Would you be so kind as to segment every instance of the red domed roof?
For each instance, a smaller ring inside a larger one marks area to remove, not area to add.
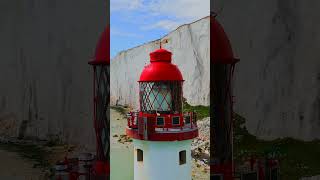
[[[231,45],[229,40],[223,28],[213,16],[211,16],[210,29],[210,38],[211,44],[210,48],[211,54],[210,54],[212,63],[216,63],[229,64],[235,63],[239,60],[235,58],[234,57]]]
[[[107,27],[101,35],[97,45],[96,48],[95,55],[92,61],[89,62],[89,64],[94,65],[105,65],[110,63],[110,29]]]
[[[170,51],[163,49],[159,49],[155,51],[150,53],[150,64],[146,66],[145,67],[142,73],[141,73],[139,81],[143,81],[147,82],[154,81],[183,81],[183,78],[181,73],[177,66],[171,63],[171,58],[172,54]]]

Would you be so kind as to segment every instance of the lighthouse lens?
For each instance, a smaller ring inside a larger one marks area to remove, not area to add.
[[[154,113],[158,112],[160,113],[164,113],[181,112],[181,110],[182,84],[183,83],[174,81],[172,82],[165,81],[163,82],[140,82],[140,107],[143,112]]]
[[[171,109],[171,93],[168,87],[164,84],[156,84],[154,88],[154,93],[150,94],[150,100],[153,100],[154,104],[154,109],[157,111],[170,111]]]

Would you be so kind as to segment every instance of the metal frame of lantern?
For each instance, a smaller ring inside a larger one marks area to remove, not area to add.
[[[154,110],[157,103],[159,108],[160,106],[160,109],[156,112],[172,113],[176,112],[180,112],[182,111],[182,107],[181,103],[177,103],[181,101],[182,101],[182,87],[183,81],[162,81],[160,82],[139,82],[140,96],[139,100],[140,104],[140,110],[144,112],[149,112],[154,113],[155,111]],[[150,98],[151,94],[152,95],[154,96],[154,99],[151,103]],[[162,107],[165,105],[169,108],[167,110]],[[161,97],[163,97],[162,99],[158,99]],[[172,103],[169,102],[170,99]],[[163,95],[161,96],[159,97],[159,95]],[[168,93],[171,92],[170,94]]]
[[[161,48],[160,49],[150,54],[150,64],[146,66],[140,77],[139,84],[139,93],[140,111],[136,112],[130,112],[128,115],[128,125],[126,129],[127,135],[135,139],[155,141],[171,141],[192,139],[198,136],[198,131],[196,123],[196,115],[194,112],[190,112],[183,114],[182,109],[182,101],[183,93],[182,89],[183,81],[181,73],[175,65],[171,64],[171,52],[165,50]],[[157,125],[158,118],[162,118],[162,123]],[[157,59],[164,59],[162,60],[155,60]],[[178,123],[173,123],[174,121]]]
[[[213,147],[211,149],[211,175],[216,175],[220,176],[223,175],[224,180],[229,180],[233,179],[234,168],[233,161],[233,101],[231,81],[234,71],[235,64],[240,60],[235,58],[234,58],[230,42],[221,25],[216,21],[214,16],[210,16],[211,20],[210,24],[211,34],[210,38],[211,44],[211,76],[211,86],[212,92],[211,101],[212,111],[211,109],[212,124],[212,128],[211,138]]]
[[[110,83],[109,74],[109,66],[101,64],[97,65],[93,65],[94,79],[93,87],[94,91],[94,126],[96,131],[97,151],[97,159],[104,161],[108,160],[107,159],[107,155],[110,150],[107,146],[108,142],[109,131],[107,127],[109,127],[109,122],[107,119],[107,110],[109,107],[109,102],[110,98],[109,93],[109,81]]]
[[[109,111],[110,103],[109,87],[110,81],[109,74],[110,70],[109,53],[109,41],[110,37],[109,28],[106,28],[99,40],[98,45],[96,51],[95,59],[87,63],[93,66],[93,115],[94,125],[96,136],[96,151],[95,174],[99,176],[109,176],[110,166],[109,168],[110,156],[109,158],[110,150],[110,119],[108,109]]]

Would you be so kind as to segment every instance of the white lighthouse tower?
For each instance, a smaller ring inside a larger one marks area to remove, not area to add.
[[[127,135],[133,139],[134,149],[134,180],[191,180],[191,145],[192,139],[198,136],[198,129],[196,125],[196,116],[192,112],[183,114],[182,100],[183,96],[182,87],[184,81],[181,73],[177,66],[171,63],[172,53],[162,48],[150,53],[150,64],[144,67],[139,80],[139,88],[140,112],[130,112],[128,119],[128,126],[126,130]]]

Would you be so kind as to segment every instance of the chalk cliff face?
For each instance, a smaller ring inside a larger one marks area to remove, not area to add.
[[[6,136],[47,138],[51,135],[58,135],[66,141],[88,145],[94,143],[94,135],[92,119],[92,72],[87,62],[93,54],[96,43],[105,26],[106,16],[105,1],[90,1],[85,0],[57,1],[52,0],[34,1],[2,0],[0,4],[0,83],[0,136]],[[229,36],[236,55],[241,59],[235,69],[235,111],[247,118],[247,126],[250,132],[267,139],[288,136],[306,140],[320,137],[320,53],[319,49],[320,35],[319,12],[320,2],[315,0],[310,1],[284,0],[274,0],[254,2],[248,1],[215,0],[215,11],[219,13],[217,18],[224,27]],[[190,104],[209,105],[209,19],[205,18],[191,24],[182,26],[163,38],[169,40],[163,47],[173,52],[173,63],[178,65],[184,77],[184,95]],[[127,104],[136,108],[138,104],[138,79],[144,65],[149,63],[149,53],[160,47],[157,40],[120,53],[111,62],[111,103]]]
[[[92,69],[87,63],[94,54],[95,47],[101,33],[106,25],[106,5],[104,0],[92,1],[82,0],[60,1],[51,0],[33,1],[3,0],[0,4],[0,52],[1,56],[0,65],[0,135],[27,138],[35,138],[46,139],[52,136],[58,136],[67,142],[76,143],[93,147],[94,137],[92,114]]]
[[[319,49],[320,37],[320,25],[318,21],[320,17],[320,13],[318,10],[320,6],[320,2],[315,0],[310,1],[286,0],[250,1],[216,0],[214,6],[214,11],[218,14],[217,18],[224,27],[226,32],[230,38],[235,54],[240,58],[240,62],[237,64],[235,74],[235,111],[244,116],[247,120],[247,126],[250,132],[266,139],[288,136],[300,139],[309,140],[316,138],[320,138],[320,53]]]
[[[184,79],[184,84],[183,88],[184,92],[184,96],[191,105],[209,105],[210,70],[210,57],[209,16],[193,23],[181,26],[161,39],[163,41],[168,39],[167,43],[163,44],[163,48],[167,49],[173,53],[173,59],[172,63],[176,64],[181,71]],[[134,108],[138,108],[139,104],[138,91],[138,81],[141,73],[145,65],[150,63],[149,53],[159,48],[159,40],[158,40],[121,52],[111,60],[110,80],[111,86],[111,104],[124,104],[129,105]]]
[[[318,21],[320,14],[317,10],[320,5],[320,1],[291,1],[275,0],[256,2],[246,1],[216,0],[214,8],[218,14],[217,18],[224,27],[230,39],[236,56],[240,58],[240,62],[236,66],[234,78],[235,111],[246,118],[248,130],[259,137],[265,139],[272,139],[280,137],[292,137],[304,140],[310,140],[320,137],[320,55],[319,47],[320,37],[320,25]],[[209,104],[209,18],[205,18],[192,24],[183,26],[172,32],[162,39],[169,38],[169,43],[163,46],[173,52],[173,63],[177,64],[181,70],[186,81],[184,87],[184,95],[190,104]],[[150,62],[148,54],[159,46],[157,40],[123,52],[116,56],[111,63],[111,92],[112,104],[127,104],[137,108],[138,102],[138,85],[137,81],[144,65]]]

